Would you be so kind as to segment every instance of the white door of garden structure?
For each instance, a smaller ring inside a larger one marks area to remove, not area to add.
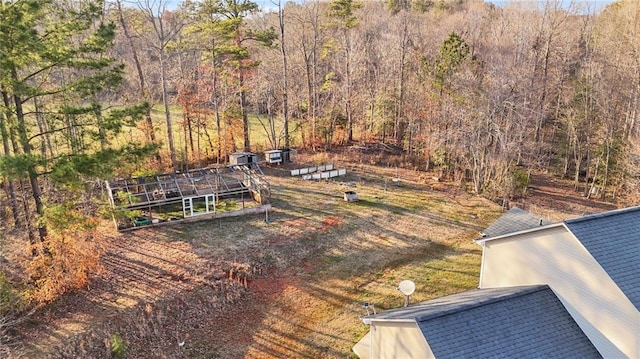
[[[209,213],[215,212],[215,195],[211,194],[209,195],[183,198],[183,214],[185,218]]]

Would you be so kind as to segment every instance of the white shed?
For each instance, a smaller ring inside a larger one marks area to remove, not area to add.
[[[283,151],[281,150],[269,150],[264,152],[265,158],[265,160],[269,163],[273,164],[278,163],[282,163],[283,161]]]
[[[249,164],[258,163],[258,157],[256,154],[249,152],[236,152],[229,154],[229,161],[230,165],[244,165]]]

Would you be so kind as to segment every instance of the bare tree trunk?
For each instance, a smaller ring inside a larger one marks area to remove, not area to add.
[[[585,187],[586,193],[586,198],[591,198],[591,194],[594,193],[594,188],[596,188],[596,181],[598,174],[601,160],[602,160],[601,156],[596,160],[596,164],[594,172],[592,177],[591,183],[589,183],[589,177],[586,178],[586,189]]]
[[[196,137],[197,155],[196,160],[198,164],[198,167],[200,168],[202,167],[201,156],[201,135],[200,130],[202,125],[201,122],[201,114],[199,111],[197,114],[196,128],[197,130]]]
[[[203,130],[209,146],[209,148],[213,149],[214,147],[211,136],[208,131],[207,126],[203,126]],[[220,149],[219,145],[220,141],[218,141],[218,152]],[[216,163],[219,163],[219,159],[218,162]],[[208,154],[208,151],[207,152]],[[219,154],[218,155],[219,157]]]
[[[348,125],[347,134],[347,141],[352,143],[353,139],[353,115],[351,105],[352,88],[351,67],[351,34],[349,30],[346,30],[345,37],[345,61],[346,83],[346,94],[345,109],[347,120]]]
[[[542,82],[542,92],[540,96],[538,107],[539,114],[537,115],[538,119],[536,125],[534,139],[536,143],[541,142],[541,132],[544,125],[544,113],[545,105],[547,94],[547,87],[549,66],[550,54],[550,47],[552,39],[552,35],[550,33],[546,40],[545,47],[544,60]]]
[[[244,152],[251,152],[249,121],[248,119],[247,106],[246,92],[244,84],[244,72],[241,68],[239,71],[238,78],[240,90],[240,108],[242,117],[243,125],[243,132]]]
[[[183,133],[184,155],[181,166],[181,169],[189,168],[189,154],[190,130],[190,114],[187,110],[183,114],[183,118],[182,127]],[[192,147],[193,150],[193,146]]]
[[[626,114],[626,121],[625,136],[627,140],[632,140],[633,135],[636,124],[636,120],[638,115],[638,109],[640,101],[640,71],[638,69],[635,82],[636,84],[633,93],[633,97],[629,109]]]
[[[568,177],[570,158],[571,142],[571,138],[566,139],[568,140],[566,144],[566,152],[563,159],[563,166],[562,177],[563,179]]]
[[[177,165],[174,140],[169,102],[167,79],[167,70],[166,47],[169,42],[173,40],[180,31],[183,25],[181,23],[171,25],[164,16],[170,0],[149,1],[151,0],[137,0],[138,7],[144,15],[152,27],[158,43],[151,43],[151,45],[157,53],[159,59],[161,80],[162,101],[164,106],[165,118],[167,126],[167,132],[171,163],[173,171],[177,171]]]
[[[172,125],[168,95],[167,83],[166,64],[164,49],[161,49],[159,59],[160,59],[161,75],[162,97],[165,113],[165,118],[167,126],[167,131],[169,146],[171,160],[173,171],[178,172],[176,157]]]
[[[46,121],[42,115],[40,104],[37,97],[33,98],[34,105],[34,109],[36,117],[36,120],[40,133],[42,133],[44,137],[43,143],[43,147],[45,147],[42,152],[43,158],[47,158],[46,152],[48,151],[50,157],[54,157],[54,154],[49,133],[49,127]],[[46,168],[45,166],[45,170],[49,170]]]
[[[307,114],[307,119],[311,124],[310,143],[312,148],[314,148],[317,137],[317,121],[316,116],[317,98],[315,86],[316,80],[316,70],[315,49],[314,52],[308,57],[305,56],[306,81],[307,85],[307,101],[308,105]]]
[[[591,155],[589,150],[587,150],[586,158],[586,162],[585,181],[585,185],[584,189],[583,194],[586,198],[588,196],[589,186],[590,169],[591,163],[590,165],[591,159]]]
[[[317,137],[317,124],[319,97],[317,85],[318,68],[317,40],[318,39],[314,38],[314,49],[312,57],[313,58],[312,65],[312,100],[311,104],[312,114],[312,125],[313,129],[312,134],[312,144],[314,150],[315,148],[315,141]]]
[[[24,114],[22,106],[22,101],[18,96],[14,95],[13,98],[16,111],[17,125],[17,130],[23,153],[26,155],[31,155],[31,147],[28,138]],[[44,205],[42,199],[42,193],[40,185],[38,181],[38,175],[34,164],[28,164],[27,171],[32,191],[32,194],[38,216],[44,216]],[[37,225],[40,240],[44,242],[47,235],[47,231],[45,226],[40,221]],[[15,70],[13,70],[11,76],[17,82],[18,80],[18,76]]]
[[[608,137],[606,144],[606,150],[605,163],[602,185],[602,189],[600,195],[600,199],[604,200],[605,198],[608,184],[609,170],[609,165],[611,153],[611,142],[609,138]]]
[[[582,153],[580,153],[580,151],[579,146],[575,142],[573,152],[574,150],[574,167],[575,165],[574,172],[574,190],[578,191],[579,185],[580,167],[582,163],[583,157]]]
[[[6,92],[2,91],[2,95],[5,106],[5,112],[0,119],[0,136],[2,136],[3,149],[5,156],[10,156],[11,152],[9,144],[9,133],[8,133],[5,121],[9,119],[9,110],[10,100]],[[14,181],[11,179],[5,179],[6,184],[5,188],[14,220],[14,226],[18,227],[22,225],[21,221],[15,189]]]
[[[274,97],[273,94],[273,90],[269,87],[266,94],[267,122],[268,126],[260,119],[260,123],[268,136],[267,136],[271,149],[276,149],[279,145],[276,133],[275,122],[273,111],[273,101]]]
[[[138,77],[140,93],[142,97],[145,101],[150,101],[148,92],[145,83],[145,79],[140,60],[139,61],[138,53],[132,39],[125,21],[120,0],[116,0],[119,16],[119,20],[124,34],[126,38],[132,54]],[[148,139],[152,143],[156,144],[156,138],[153,123],[151,116],[151,107],[150,105],[145,114],[145,122],[146,124],[145,133]],[[160,162],[160,156],[158,155],[156,159]]]
[[[318,102],[318,93],[316,84],[318,83],[318,46],[320,33],[318,19],[319,18],[318,9],[319,5],[317,0],[309,6],[309,20],[308,22],[311,26],[313,32],[311,41],[306,41],[306,37],[303,37],[301,44],[305,64],[305,68],[307,91],[307,101],[308,105],[307,114],[307,119],[311,125],[311,129],[309,141],[310,147],[315,150],[315,144],[318,138],[317,128]]]
[[[288,96],[288,70],[287,57],[285,43],[285,34],[284,11],[280,1],[278,1],[280,34],[280,47],[282,58],[283,94],[282,102],[284,123],[284,148],[288,149],[290,147],[289,130],[289,119]]]
[[[190,159],[188,154],[190,149],[192,158],[194,157],[195,151],[192,130],[193,132],[192,119],[193,113],[192,100],[186,97],[183,107],[183,120],[184,142],[184,162],[183,166],[189,167]],[[182,51],[178,51],[177,55],[180,72],[181,82],[189,81],[198,82],[197,72],[195,77],[186,73]],[[178,43],[182,44],[182,37],[178,35]],[[191,96],[197,96],[197,91]]]
[[[217,147],[217,151],[216,160],[219,165],[222,154],[222,141],[223,143],[221,128],[221,122],[219,104],[218,74],[216,61],[215,46],[215,38],[212,42],[212,58],[211,62],[212,70],[212,101],[214,109],[216,125]]]
[[[408,31],[407,10],[403,10],[403,29],[401,45],[399,82],[398,89],[398,100],[396,104],[395,123],[394,135],[397,145],[401,144],[403,135],[403,129],[401,123],[403,119],[404,113],[405,80],[406,55],[408,44]]]

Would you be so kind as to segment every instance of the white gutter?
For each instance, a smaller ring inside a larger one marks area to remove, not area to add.
[[[376,318],[372,318],[362,317],[361,319],[365,324],[372,325],[372,323],[379,322],[386,322],[405,323],[414,323],[417,321],[414,319],[396,319]]]
[[[480,245],[483,245],[485,242],[495,240],[506,238],[519,235],[538,231],[555,228],[560,227],[564,227],[564,222],[560,222],[547,225],[535,227],[528,229],[492,237],[480,238],[473,240]]]

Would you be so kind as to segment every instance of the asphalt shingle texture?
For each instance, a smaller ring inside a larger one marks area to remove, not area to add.
[[[623,209],[564,221],[569,229],[607,273],[629,299],[636,308],[640,310],[640,206]]]
[[[417,322],[434,354],[437,359],[456,358],[601,358],[601,356],[548,286],[510,287],[511,292],[503,290],[497,292],[491,289],[476,289],[478,302],[474,304],[468,300],[468,294],[463,293],[463,304],[456,309],[452,307],[439,313],[433,312],[416,318]],[[455,296],[450,296],[450,300],[455,302]]]
[[[513,207],[488,227],[481,233],[483,237],[494,237],[529,229],[544,225],[550,224],[550,222],[517,207]]]

